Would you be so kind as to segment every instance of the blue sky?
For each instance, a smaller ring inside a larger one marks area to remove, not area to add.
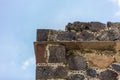
[[[0,0],[0,80],[35,80],[35,63],[34,48],[33,43],[36,39],[36,29],[41,29],[45,28],[46,30],[47,28],[54,29],[60,29],[64,30],[65,26],[68,22],[81,21],[87,21],[85,22],[92,21],[98,21],[106,23],[107,21],[111,21],[116,22],[120,21],[120,0]]]

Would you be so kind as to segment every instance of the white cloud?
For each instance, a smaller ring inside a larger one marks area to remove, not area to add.
[[[25,70],[30,66],[35,64],[35,61],[33,57],[31,58],[27,59],[29,60],[24,61],[23,66],[22,64],[22,69]]]

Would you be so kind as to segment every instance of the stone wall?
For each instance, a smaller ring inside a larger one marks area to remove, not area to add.
[[[120,80],[120,41],[119,43],[120,37],[120,23],[116,22],[117,23],[109,22],[106,24],[98,22],[75,22],[73,23],[68,23],[65,31],[58,30],[44,29],[38,29],[37,32],[37,40],[38,41],[34,42],[36,61],[36,80]]]

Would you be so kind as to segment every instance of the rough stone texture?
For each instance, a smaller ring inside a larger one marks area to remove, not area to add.
[[[48,50],[49,48],[49,58],[48,62],[51,63],[56,63],[65,62],[66,61],[65,56],[65,47],[63,46],[56,46],[52,45],[54,46],[49,46]]]
[[[62,66],[56,66],[58,67],[54,66],[40,66],[36,68],[36,75],[37,73],[36,78],[39,79],[47,79],[56,78],[54,79],[59,78],[66,78],[67,74],[67,70]]]
[[[48,37],[50,29],[38,29],[37,32],[37,41],[47,41],[48,39]]]
[[[90,69],[86,69],[88,70],[86,71],[88,76],[92,77],[96,77],[97,75],[97,74],[96,70],[95,70],[91,68],[88,68]]]
[[[54,75],[55,78],[66,78],[67,74],[67,70],[63,67],[62,66],[58,66],[55,70]]]
[[[71,55],[68,59],[69,68],[73,70],[86,70],[87,69],[87,65],[86,60],[84,57],[77,55]]]
[[[95,32],[101,30],[105,28],[105,24],[98,22],[81,22],[77,21],[73,23],[68,23],[68,25],[66,25],[66,30],[70,31],[75,30],[77,32],[79,32],[80,30],[80,32],[85,30],[89,30]]]
[[[112,30],[102,32],[97,38],[99,41],[110,41],[108,40],[112,41],[115,41],[120,39],[120,34],[118,30],[119,29],[110,29]]]
[[[68,23],[67,27],[66,25],[66,30],[71,31],[81,32],[81,31],[85,30],[89,30],[90,25],[91,27],[90,23],[86,22],[81,22],[77,21],[75,22],[72,24],[73,23]]]
[[[111,64],[111,67],[118,72],[120,72],[120,63],[115,63]]]
[[[36,70],[36,78],[39,79],[48,79],[49,77],[49,79],[54,77],[54,72],[53,67],[49,66],[39,66],[41,67],[37,67]]]
[[[99,77],[100,79],[101,80],[119,80],[117,79],[118,75],[116,72],[110,70],[106,70],[102,72],[101,72]]]
[[[87,60],[88,58],[88,62],[89,61],[94,65],[100,68],[105,68],[109,66],[114,60],[115,59],[111,56],[104,55],[92,54],[86,54],[85,56]]]
[[[57,37],[57,41],[70,41],[75,40],[76,33],[74,32],[62,32],[58,33]]]
[[[115,61],[120,62],[120,53],[118,53],[114,55],[115,59]]]
[[[81,41],[89,41],[94,40],[94,34],[93,34],[89,31],[85,30],[87,31],[84,31],[77,33],[76,38],[76,40]]]
[[[42,45],[37,46],[36,55],[36,63],[46,63],[46,45],[42,44],[44,45],[40,44]]]
[[[82,75],[80,74],[76,74],[71,76],[70,76],[65,80],[84,80],[86,78]]]

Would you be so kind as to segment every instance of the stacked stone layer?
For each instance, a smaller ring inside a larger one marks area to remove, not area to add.
[[[55,30],[45,29],[38,29],[37,32],[37,42],[35,42],[35,46],[36,64],[36,80],[120,80],[120,42],[117,42],[120,40],[120,36],[119,31],[120,33],[119,27],[120,29],[120,23],[115,23],[109,22],[106,24],[105,24],[98,22],[76,22],[72,23],[69,23],[66,27],[66,31]],[[111,41],[109,42],[98,42],[100,41]]]

